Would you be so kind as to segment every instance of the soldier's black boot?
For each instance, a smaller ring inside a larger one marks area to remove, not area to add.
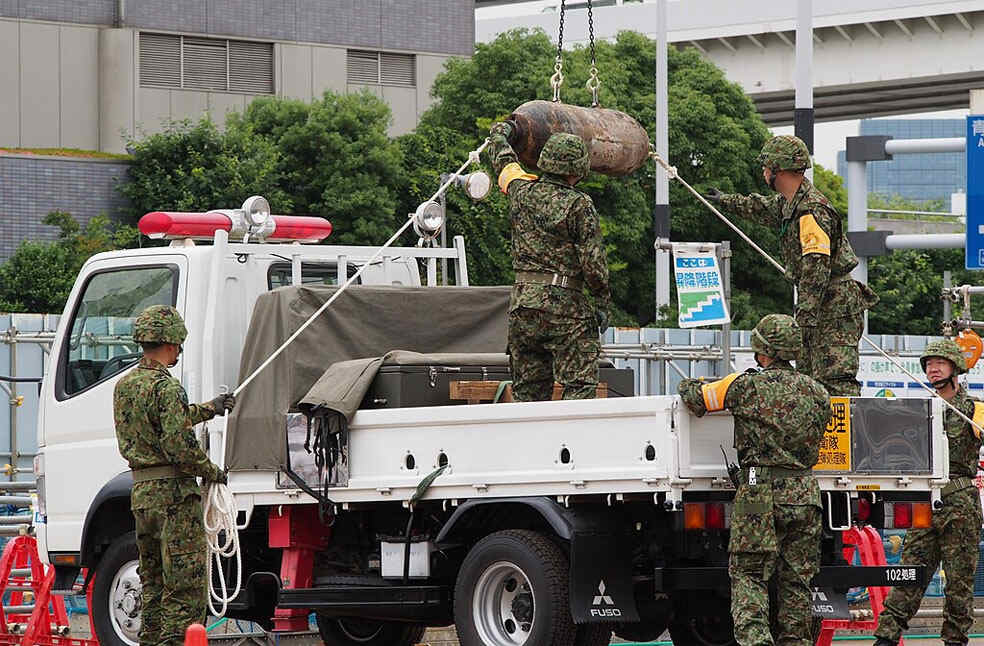
[[[966,642],[959,642],[945,641],[943,646],[966,646]]]
[[[890,640],[880,637],[878,637],[872,646],[897,646],[898,642],[896,641],[894,642]]]

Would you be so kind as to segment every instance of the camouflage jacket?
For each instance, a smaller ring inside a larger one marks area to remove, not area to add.
[[[563,178],[550,174],[540,177],[522,172],[517,156],[504,137],[497,135],[491,138],[491,157],[500,188],[509,196],[511,227],[512,264],[514,271],[554,273],[581,280],[593,299],[593,307],[582,289],[573,289],[547,285],[517,283],[513,289],[510,311],[519,307],[530,308],[574,318],[593,318],[595,308],[607,311],[610,305],[608,265],[597,214],[590,197],[569,185]]]
[[[827,391],[819,382],[795,370],[787,361],[777,361],[764,370],[733,374],[716,382],[706,383],[693,379],[685,379],[680,383],[678,391],[687,407],[699,417],[713,410],[729,409],[734,417],[734,443],[741,467],[779,467],[789,469],[811,469],[818,461],[821,438],[831,417],[831,410]],[[819,504],[819,490],[813,477],[795,477],[781,480],[783,492],[775,491],[776,502],[786,504]]]
[[[979,451],[982,445],[981,436],[976,429],[957,415],[947,407],[944,414],[944,427],[948,437],[949,449],[949,468],[951,477],[960,476],[974,478],[977,473],[979,458]],[[975,409],[980,402],[970,397],[965,388],[960,384],[951,402],[955,407],[969,417],[975,420]]]
[[[184,389],[163,364],[143,357],[137,367],[118,382],[114,392],[114,416],[117,439],[120,452],[132,470],[170,465],[178,468],[186,477],[136,483],[131,494],[132,509],[142,509],[180,502],[188,495],[201,493],[194,477],[199,476],[208,481],[215,480],[221,473],[201,448],[192,429],[195,424],[212,419],[216,415],[210,404],[188,404]]]
[[[721,201],[723,210],[779,230],[782,256],[786,271],[786,276],[798,289],[796,320],[803,327],[816,327],[822,319],[843,317],[872,306],[878,300],[868,288],[861,288],[848,276],[859,260],[847,239],[840,216],[829,201],[808,179],[804,178],[792,201],[788,201],[780,192],[768,197],[756,194],[746,196],[735,194],[724,195]]]

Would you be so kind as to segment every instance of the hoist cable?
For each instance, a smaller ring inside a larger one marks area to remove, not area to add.
[[[592,93],[592,107],[599,107],[598,94],[601,82],[600,81],[596,64],[596,53],[594,32],[592,0],[588,0],[587,3],[589,34],[589,42],[591,62],[590,69],[590,76],[586,83],[586,87]]]
[[[660,165],[666,172],[670,179],[676,179],[716,215],[723,222],[736,232],[758,252],[784,275],[786,275],[786,269],[760,247],[738,227],[727,218],[686,181],[679,174],[675,166],[671,165],[654,150],[650,150],[650,157]],[[968,423],[980,433],[984,433],[984,429],[942,396],[933,388],[926,385],[921,378],[914,375],[900,362],[886,352],[866,335],[862,333],[861,338],[885,358],[892,363],[921,387],[933,396],[937,397],[948,407],[962,419]]]
[[[566,8],[566,0],[561,0],[558,36],[558,44],[554,67],[554,74],[549,78],[553,93],[552,102],[561,102],[560,95],[560,89],[564,81],[563,68],[563,37],[564,23]]]

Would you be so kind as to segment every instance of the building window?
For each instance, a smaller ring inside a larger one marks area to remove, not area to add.
[[[140,85],[144,87],[232,92],[252,94],[274,94],[274,64],[273,43],[267,43],[148,33],[140,33]]]
[[[380,85],[411,87],[416,87],[416,73],[415,56],[411,54],[400,54],[360,50],[347,50],[347,78],[349,84]]]

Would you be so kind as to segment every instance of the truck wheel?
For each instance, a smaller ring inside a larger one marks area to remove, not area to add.
[[[327,646],[411,646],[417,644],[422,638],[425,630],[423,626],[397,622],[388,622],[357,618],[329,618],[318,615],[317,622],[322,641]]]
[[[611,625],[602,624],[577,625],[574,646],[607,646],[611,643],[612,633]]]
[[[577,633],[569,609],[569,562],[563,550],[545,536],[536,532],[523,530],[509,530],[494,533],[482,539],[470,550],[459,571],[455,588],[454,615],[461,646],[571,646]]]
[[[114,541],[103,555],[97,566],[93,584],[92,617],[95,632],[101,646],[137,646],[139,642],[138,635],[141,623],[141,584],[137,572],[139,557],[134,532],[128,532]]]

